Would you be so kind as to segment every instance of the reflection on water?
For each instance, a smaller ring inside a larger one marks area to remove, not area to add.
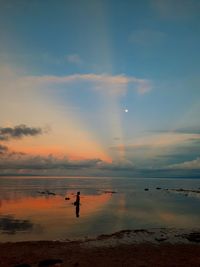
[[[76,217],[78,218],[80,215],[80,204],[76,204]]]
[[[200,199],[189,195],[178,194],[165,190],[156,190],[156,187],[167,188],[176,188],[195,189],[199,188],[199,180],[145,179],[107,178],[32,178],[19,178],[0,177],[0,241],[43,240],[77,238],[88,236],[94,236],[104,233],[110,233],[124,229],[159,227],[171,227],[192,228],[199,227],[199,203]],[[80,200],[77,204],[77,191],[81,191]],[[149,187],[149,192],[143,189]]]
[[[74,204],[76,208],[75,211],[76,209],[76,217],[78,218],[80,215],[80,193],[78,190],[76,197],[76,202],[75,200]]]
[[[11,234],[16,234],[18,232],[24,231],[28,231],[32,230],[33,226],[33,224],[28,220],[23,220],[15,219],[13,216],[9,215],[5,215],[0,217],[0,229],[2,233]]]

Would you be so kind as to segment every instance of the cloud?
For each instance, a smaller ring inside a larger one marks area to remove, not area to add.
[[[124,149],[129,150],[133,150],[137,148],[157,148],[172,147],[190,142],[195,142],[200,141],[200,134],[180,132],[163,132],[159,133],[149,134],[147,135],[139,138],[132,142],[131,144],[123,145]],[[121,145],[119,143],[118,145],[109,147],[112,150],[119,150],[121,149]]]
[[[168,168],[166,164],[175,165],[170,169],[175,169],[176,165],[180,163],[180,160],[188,161],[198,155],[199,148],[197,146],[196,142],[200,140],[200,134],[189,134],[172,132],[172,133],[167,132],[165,133],[159,133],[145,136],[139,138],[130,144],[122,145],[119,144],[115,146],[110,147],[111,150],[121,151],[122,147],[127,153],[125,158],[116,160],[109,163],[101,160],[100,158],[94,158],[82,160],[72,160],[67,157],[56,157],[52,155],[46,156],[35,156],[9,150],[6,146],[0,145],[1,160],[0,165],[1,172],[12,170],[18,173],[23,170],[23,172],[42,171],[46,170],[46,171],[51,172],[51,170],[55,170],[70,171],[70,170],[79,171],[84,170],[85,174],[87,171],[94,170],[102,172],[106,171],[113,172],[117,171],[124,172],[129,172],[134,171],[139,168]]]
[[[13,127],[0,127],[0,140],[2,141],[6,141],[12,139],[18,139],[22,138],[26,136],[34,136],[42,134],[42,132],[43,132],[41,128],[29,127],[23,124]]]
[[[102,159],[75,160],[71,160],[66,157],[61,158],[57,158],[52,155],[46,156],[31,156],[26,154],[14,153],[9,155],[9,157],[1,158],[0,165],[0,175],[61,175],[100,176],[105,176],[150,177],[199,177],[200,157],[190,162],[185,162],[182,164],[172,164],[167,166],[165,165],[161,166],[160,164],[155,165],[144,164],[144,166],[137,165],[136,161],[126,159],[122,160],[114,161],[110,163],[100,160]],[[196,171],[198,168],[198,172]]]
[[[11,160],[16,161],[14,160],[18,159],[23,156],[27,155],[27,154],[23,152],[19,152],[15,151],[12,150],[7,147],[4,148],[6,149],[1,149],[2,145],[0,145],[0,159],[3,164],[4,161],[5,165],[8,160],[13,161]]]
[[[8,147],[0,144],[0,155],[6,153],[8,151]]]
[[[198,126],[195,126],[191,127],[184,127],[176,129],[175,132],[180,133],[185,133],[188,134],[186,133],[191,134],[200,134],[200,127]]]
[[[185,169],[189,170],[192,169],[190,170],[200,169],[200,157],[196,158],[195,160],[187,161],[177,164],[170,165],[169,168],[170,169]]]
[[[172,132],[165,132],[163,133],[159,133],[149,134],[145,136],[138,138],[127,144],[117,144],[110,147],[110,151],[121,151],[122,147],[124,149],[127,159],[133,162],[136,168],[168,168],[168,165],[178,164],[184,161],[189,161],[199,156],[200,146],[200,134],[191,134]]]
[[[27,76],[22,78],[18,80],[19,85],[27,87],[32,86],[60,84],[64,84],[83,83],[87,83],[90,87],[96,91],[104,92],[114,95],[119,95],[117,96],[125,95],[128,89],[126,88],[131,85],[133,89],[140,94],[144,94],[148,92],[152,89],[152,84],[149,80],[138,78],[131,76],[127,76],[123,74],[119,75],[97,74],[90,73],[88,74],[76,74],[65,76],[51,76],[47,75],[43,76]]]
[[[131,42],[139,45],[146,46],[156,45],[161,43],[162,42],[166,39],[166,33],[157,30],[145,29],[140,29],[142,30],[137,30],[132,32],[129,37]]]
[[[198,16],[200,11],[200,2],[197,0],[152,0],[151,2],[153,7],[158,15],[163,18],[170,19],[185,19],[193,17]]]
[[[98,168],[102,170],[119,171],[134,171],[136,168],[134,164],[130,161],[126,159],[121,160],[114,161],[111,163],[101,162],[98,164]]]
[[[0,174],[9,173],[14,171],[15,174],[26,173],[28,174],[33,173],[38,173],[38,172],[42,173],[47,171],[48,174],[55,172],[64,171],[68,173],[75,171],[76,175],[78,173],[81,175],[86,174],[92,171],[104,173],[106,171],[130,171],[135,169],[134,164],[130,161],[125,159],[123,160],[114,161],[110,163],[101,160],[97,158],[82,160],[71,160],[66,157],[58,158],[52,155],[46,156],[32,156],[27,154],[17,153],[11,153],[6,156],[1,158],[0,165]]]
[[[21,169],[26,170],[41,170],[62,169],[77,169],[92,168],[96,167],[102,162],[101,159],[76,160],[70,160],[66,157],[61,158],[57,158],[51,155],[44,157],[46,156],[33,156],[21,153],[14,153],[9,155],[9,157],[3,159],[2,157],[0,164],[0,169],[2,170],[6,169],[19,170]]]
[[[72,63],[76,65],[81,65],[83,63],[82,60],[78,54],[69,54],[71,55],[67,55],[66,58],[69,63]]]

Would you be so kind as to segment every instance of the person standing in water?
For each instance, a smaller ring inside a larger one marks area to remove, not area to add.
[[[76,217],[79,217],[80,207],[80,192],[77,192],[76,198],[76,202],[75,200],[74,204],[76,207]]]

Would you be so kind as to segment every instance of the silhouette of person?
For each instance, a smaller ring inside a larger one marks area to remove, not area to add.
[[[79,217],[80,207],[80,192],[77,192],[76,198],[76,202],[75,200],[74,204],[76,207],[76,217]]]

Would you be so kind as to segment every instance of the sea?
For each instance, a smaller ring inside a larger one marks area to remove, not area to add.
[[[118,231],[130,229],[170,228],[195,229],[199,227],[200,223],[200,194],[197,192],[200,188],[200,179],[151,178],[119,177],[37,177],[16,176],[18,177],[0,176],[0,242],[8,242],[46,240],[73,240],[91,238],[104,234],[111,234]],[[77,192],[80,192],[80,206],[74,205]]]

